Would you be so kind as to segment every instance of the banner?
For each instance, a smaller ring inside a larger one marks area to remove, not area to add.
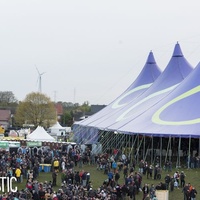
[[[10,146],[9,145],[7,141],[4,141],[0,142],[0,148],[5,149],[6,149]]]
[[[28,142],[27,140],[27,146],[30,147],[35,147],[42,146],[42,142],[40,141],[30,141]]]

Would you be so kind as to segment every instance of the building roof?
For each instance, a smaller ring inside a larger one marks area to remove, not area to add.
[[[9,110],[0,110],[0,121],[8,121],[10,119],[11,115],[11,111]]]

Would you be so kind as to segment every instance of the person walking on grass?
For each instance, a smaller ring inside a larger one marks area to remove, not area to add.
[[[186,176],[184,172],[182,171],[181,170],[180,177],[180,186],[182,189],[185,185],[185,178]]]
[[[15,171],[15,175],[17,179],[18,184],[20,181],[21,174],[21,170],[20,167],[17,167]]]
[[[120,179],[120,175],[118,171],[119,170],[117,170],[114,176],[114,178],[117,185],[119,180]]]
[[[123,170],[124,179],[126,179],[128,175],[128,166],[124,165]]]
[[[142,189],[143,193],[143,200],[145,200],[145,198],[149,196],[149,189],[148,184],[145,184]],[[150,197],[149,198],[150,200]]]
[[[197,192],[195,188],[193,187],[191,191],[190,192],[190,197],[191,199],[189,200],[196,200],[196,198]]]
[[[56,186],[57,178],[57,174],[55,169],[52,173],[52,186]]]
[[[150,165],[147,170],[147,179],[149,179],[149,175],[152,180],[153,167],[154,166]]]
[[[169,174],[168,173],[165,177],[165,179],[166,189],[169,190],[169,186],[171,181],[171,178]]]
[[[189,200],[190,194],[190,189],[188,184],[185,184],[185,185],[182,191],[184,196],[184,200]]]

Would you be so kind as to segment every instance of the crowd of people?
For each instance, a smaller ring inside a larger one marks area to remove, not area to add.
[[[1,177],[16,177],[17,182],[23,182],[25,186],[23,189],[15,192],[8,192],[0,196],[0,200],[23,200],[27,199],[34,200],[80,200],[91,200],[96,199],[115,200],[136,199],[138,194],[142,192],[143,194],[142,200],[157,200],[156,193],[157,190],[168,190],[171,192],[177,189],[181,188],[185,200],[196,200],[197,190],[190,183],[186,183],[185,179],[186,177],[185,173],[177,171],[172,175],[168,174],[172,172],[171,162],[166,162],[164,170],[168,173],[165,177],[162,177],[162,170],[157,159],[154,165],[149,165],[146,161],[142,160],[136,166],[136,162],[132,161],[124,154],[118,154],[118,152],[114,151],[110,154],[93,154],[89,148],[86,148],[84,152],[77,146],[67,146],[64,148],[54,150],[48,149],[38,150],[22,148],[19,151],[10,153],[8,152],[0,152],[0,171]],[[83,165],[88,165],[86,164],[96,166],[96,170],[101,170],[106,177],[104,181],[96,190],[92,185],[90,172],[83,169]],[[41,164],[51,164],[51,181],[38,182],[41,169]],[[149,179],[158,180],[158,184],[148,184],[143,182],[144,175]],[[61,185],[58,185],[58,172],[61,176]],[[55,191],[55,186],[60,189]],[[5,179],[5,185],[7,184]]]

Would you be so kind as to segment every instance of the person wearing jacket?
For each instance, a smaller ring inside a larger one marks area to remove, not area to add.
[[[15,175],[17,179],[17,182],[20,182],[21,170],[18,166],[15,171]]]
[[[149,189],[148,184],[145,184],[142,189],[143,193],[143,200],[149,195]]]
[[[196,200],[197,191],[196,190],[193,186],[192,189],[190,192],[190,196],[191,200]]]

